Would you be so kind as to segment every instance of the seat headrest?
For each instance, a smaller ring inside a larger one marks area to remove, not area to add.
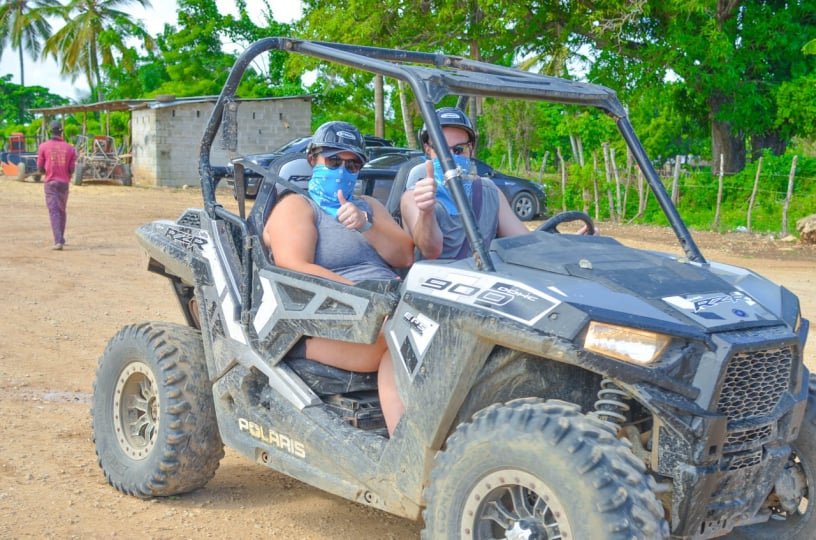
[[[284,163],[278,168],[277,175],[282,178],[293,182],[308,181],[311,177],[313,169],[306,158],[300,158]]]

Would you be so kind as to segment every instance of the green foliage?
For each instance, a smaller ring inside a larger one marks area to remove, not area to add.
[[[49,92],[46,88],[39,86],[33,86],[23,87],[11,82],[12,75],[0,76],[0,130],[5,131],[13,125],[19,127],[21,117],[25,123],[31,122],[35,117],[26,109],[52,107],[67,104],[67,99]]]
[[[782,229],[782,207],[786,196],[793,155],[776,156],[767,151],[763,156],[757,193],[751,215],[751,228],[754,232],[777,233]],[[718,187],[718,175],[712,175],[709,167],[696,169],[684,165],[679,184],[680,199],[677,207],[686,224],[691,228],[711,230],[714,222]],[[738,174],[724,176],[719,231],[728,231],[747,226],[747,214],[759,161],[750,164]],[[799,155],[788,217],[788,233],[795,233],[795,222],[804,216],[811,215],[816,204],[816,158]],[[592,191],[593,174],[597,176],[601,188],[599,213],[601,220],[610,219],[603,172],[594,173],[590,164],[581,167],[574,163],[569,165],[566,197],[568,209],[583,209],[586,205],[582,195],[586,189],[589,194],[589,212],[594,218],[595,212]],[[634,174],[628,174],[623,163],[618,163],[624,192],[628,192],[624,220],[629,221],[638,213],[638,198]],[[646,208],[636,222],[667,226],[668,223],[653,194],[649,191]],[[560,209],[562,199],[560,174],[547,175],[547,188],[552,211]],[[672,177],[663,178],[664,187],[670,194]],[[625,187],[628,177],[630,181],[628,191]]]
[[[91,95],[98,101],[103,100],[99,93],[102,83],[101,65],[116,63],[117,56],[125,55],[128,49],[125,41],[132,37],[139,38],[148,50],[153,48],[153,40],[142,26],[133,21],[127,14],[119,9],[124,4],[137,3],[143,6],[149,5],[149,0],[70,0],[58,13],[66,23],[45,42],[44,54],[51,55],[60,65],[62,74],[71,75],[75,80],[80,74],[85,77],[91,91]]]

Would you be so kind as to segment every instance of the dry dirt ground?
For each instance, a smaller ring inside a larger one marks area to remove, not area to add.
[[[417,538],[419,525],[340,499],[256,465],[228,450],[214,479],[203,489],[182,497],[145,501],[122,495],[107,485],[97,465],[90,434],[89,404],[96,365],[108,339],[123,325],[146,320],[184,322],[166,280],[145,270],[145,260],[132,232],[139,225],[158,218],[176,218],[185,208],[202,206],[199,189],[177,190],[94,184],[71,188],[66,248],[61,252],[50,251],[51,237],[41,184],[21,183],[0,177],[0,238],[3,244],[0,259],[0,290],[5,314],[0,323],[0,538],[288,538],[311,539],[358,538]],[[698,234],[702,251],[710,259],[747,266],[786,286],[800,297],[805,317],[816,318],[815,250],[794,244],[776,242],[762,236]],[[603,223],[602,231],[630,245],[677,252],[671,231],[650,227],[615,227]],[[811,342],[806,350],[807,364],[816,368],[816,346]]]

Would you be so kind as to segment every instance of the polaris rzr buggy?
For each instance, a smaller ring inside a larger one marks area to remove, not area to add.
[[[169,278],[189,326],[150,322],[125,327],[110,342],[100,360],[93,393],[93,434],[99,463],[109,483],[122,492],[145,498],[175,495],[203,487],[216,472],[225,444],[252,460],[336,495],[423,523],[423,538],[605,539],[714,538],[731,532],[744,538],[802,539],[815,537],[813,495],[816,472],[816,404],[802,356],[808,330],[795,295],[748,270],[710,262],[703,257],[658,178],[615,94],[604,87],[558,79],[452,56],[270,37],[252,45],[239,57],[209,119],[199,152],[204,208],[185,210],[176,221],[157,221],[139,228],[137,237],[149,255],[149,269]],[[234,151],[237,113],[235,91],[246,68],[258,54],[277,49],[335,62],[404,81],[412,90],[462,216],[474,255],[462,261],[417,261],[400,280],[346,285],[276,267],[259,235],[269,212],[283,189],[297,189],[297,179],[273,163],[269,169],[238,159],[235,171],[237,214],[217,203],[209,151],[219,130]],[[684,257],[632,249],[608,237],[558,234],[557,225],[576,214],[557,214],[532,234],[483,242],[433,108],[445,95],[507,97],[595,107],[612,116],[682,246]],[[349,373],[300,358],[293,352],[304,335],[371,344],[384,331],[406,411],[389,439],[376,394],[376,375]],[[264,175],[258,197],[245,217],[242,183],[244,167]]]

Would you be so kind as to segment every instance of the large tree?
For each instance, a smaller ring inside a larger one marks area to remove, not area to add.
[[[42,42],[46,41],[51,35],[51,26],[47,19],[48,15],[53,14],[61,7],[59,0],[5,0],[0,6],[0,56],[7,45],[19,52],[20,74],[20,85],[25,86],[24,70],[25,72],[24,52],[28,52],[33,59],[39,58],[42,48]]]
[[[44,53],[52,55],[60,64],[62,73],[76,77],[81,74],[85,76],[94,99],[100,100],[99,89],[102,79],[101,64],[115,64],[117,57],[129,51],[125,41],[131,37],[140,38],[145,47],[149,49],[153,47],[153,40],[138,21],[134,21],[124,9],[135,3],[146,7],[150,7],[150,0],[72,0],[61,10],[66,24],[46,42]]]
[[[47,19],[48,15],[61,7],[59,0],[7,0],[0,5],[0,56],[7,45],[18,51],[20,70],[20,86],[25,88],[25,71],[24,52],[28,52],[31,57],[36,59],[41,54],[42,43],[51,36],[51,27]],[[29,105],[26,99],[27,95],[23,92],[18,94],[20,100],[15,107],[19,112],[18,120],[22,123],[24,119],[25,110]]]
[[[678,94],[678,110],[703,112],[697,119],[710,125],[712,158],[724,155],[725,171],[736,172],[744,167],[749,143],[755,154],[766,147],[780,154],[796,130],[777,123],[778,93],[785,84],[812,69],[814,62],[801,53],[802,46],[816,35],[816,2],[809,0],[644,0],[622,3],[615,0],[597,2],[584,10],[576,32],[582,43],[590,44],[600,51],[594,75],[625,91],[638,87],[637,91],[665,84],[666,77],[674,77],[685,89]],[[617,19],[607,16],[616,9]]]
[[[20,110],[19,105],[23,101],[28,107],[35,108],[53,107],[66,104],[70,101],[67,98],[50,93],[46,88],[39,86],[24,87],[11,82],[11,74],[0,77],[0,130],[9,126],[18,126],[33,121],[33,114]]]

